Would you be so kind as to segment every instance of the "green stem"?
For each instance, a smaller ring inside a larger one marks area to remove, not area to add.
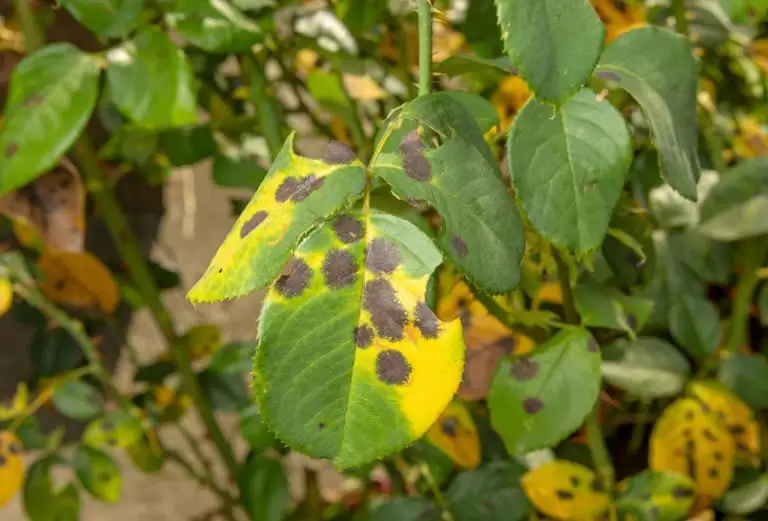
[[[689,25],[686,10],[685,0],[672,0],[672,9],[676,24],[676,29],[678,33],[688,38],[689,30]]]
[[[272,162],[276,158],[282,148],[285,137],[283,122],[278,108],[275,104],[272,96],[270,96],[267,89],[268,81],[265,74],[264,65],[253,53],[247,53],[242,56],[241,64],[242,72],[246,75],[247,81],[250,86],[251,101],[254,105],[257,114],[259,118],[261,131],[267,143]]]
[[[744,240],[737,246],[737,258],[743,259],[743,272],[735,290],[732,313],[730,322],[728,344],[728,351],[734,353],[745,343],[749,341],[747,333],[750,307],[755,289],[760,280],[758,272],[768,252],[768,236],[760,236],[755,238]]]
[[[557,268],[557,273],[562,295],[562,302],[565,322],[571,324],[579,324],[579,317],[575,305],[572,288],[570,282],[570,275],[569,268],[567,264],[560,253],[553,246],[553,254]]]
[[[418,7],[419,58],[419,87],[418,96],[430,94],[432,85],[432,33],[431,2],[428,0],[419,0]]]
[[[20,21],[24,37],[24,44],[26,53],[30,54],[37,50],[44,45],[45,41],[44,35],[39,26],[31,7],[29,0],[14,0],[14,5],[16,13]]]

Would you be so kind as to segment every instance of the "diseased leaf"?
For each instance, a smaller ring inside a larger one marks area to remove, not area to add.
[[[197,108],[194,75],[184,51],[174,44],[166,34],[157,28],[150,28],[144,30],[133,39],[118,47],[111,49],[107,54],[107,78],[112,98],[117,107],[132,121],[146,128],[160,129],[197,123]]]
[[[361,196],[365,185],[365,169],[349,148],[337,142],[330,144],[322,161],[298,156],[294,151],[292,134],[273,163],[268,174],[220,247],[203,276],[189,292],[188,297],[192,302],[208,302],[231,299],[264,287],[280,273],[292,251],[306,232]],[[347,240],[358,239],[362,230],[358,224],[343,232]]]
[[[716,416],[705,411],[698,402],[690,398],[680,398],[667,407],[655,425],[651,437],[649,466],[651,470],[673,472],[687,476],[696,483],[698,493],[703,502],[708,504],[720,497],[728,488],[732,479],[735,453],[734,441],[729,433],[718,421]]]
[[[500,293],[514,288],[520,281],[520,264],[524,249],[523,228],[516,206],[502,180],[498,165],[476,124],[461,104],[444,92],[416,98],[391,117],[372,167],[374,173],[385,180],[398,198],[411,201],[424,201],[436,208],[442,219],[442,229],[438,232],[437,243],[469,280],[490,293]]]
[[[152,473],[157,472],[162,469],[165,459],[165,453],[155,432],[151,430],[145,429],[137,439],[126,446],[125,449],[133,464],[140,470],[147,473]]]
[[[591,250],[599,246],[605,236],[614,207],[620,195],[631,160],[631,142],[625,121],[617,110],[607,101],[598,101],[592,91],[583,89],[554,113],[553,108],[535,99],[529,101],[515,119],[509,135],[508,154],[511,177],[522,207],[532,224],[545,238],[558,245],[581,251]]]
[[[494,377],[488,399],[492,425],[504,441],[507,451],[514,456],[535,450],[552,447],[576,430],[581,425],[598,398],[600,383],[600,355],[599,346],[586,329],[579,328],[570,328],[562,330],[530,355],[518,356],[510,360],[503,360]]]
[[[234,6],[225,0],[177,0],[172,11],[165,14],[167,24],[191,44],[212,53],[230,53],[245,52],[264,39],[261,28]]]
[[[99,448],[106,446],[116,446],[124,448],[134,445],[141,440],[143,429],[142,423],[136,411],[130,413],[121,409],[108,412],[103,416],[90,422],[83,433],[82,442],[92,447]]]
[[[590,3],[582,0],[496,0],[498,19],[506,49],[516,67],[540,100],[561,105],[587,82],[600,56],[605,35],[603,25]]]
[[[61,0],[61,4],[84,26],[89,30],[101,36],[111,38],[123,36],[133,29],[139,24],[145,0]]]
[[[636,99],[649,122],[660,157],[662,177],[679,193],[689,199],[696,200],[696,184],[700,176],[697,147],[698,141],[696,112],[697,68],[690,46],[686,39],[668,30],[650,26],[629,31],[623,34],[604,51],[596,68],[596,74],[603,79],[616,83]]]
[[[99,70],[95,59],[67,43],[57,43],[46,46],[22,60],[13,70],[0,133],[0,194],[8,193],[25,185],[52,167],[72,144],[86,125],[97,99]]]
[[[461,402],[453,401],[447,406],[438,419],[427,432],[426,439],[450,457],[455,463],[464,468],[476,468],[480,463],[480,442],[478,433],[473,419],[466,407]]]
[[[522,478],[521,483],[524,491],[535,507],[544,514],[563,521],[590,519],[597,518],[609,508],[610,500],[608,494],[604,492],[598,478],[594,472],[585,466],[566,460],[552,460],[529,471]]]
[[[24,465],[22,457],[23,448],[20,441],[12,431],[0,431],[0,508],[7,504],[16,494],[21,488],[24,481]]]
[[[120,469],[116,462],[105,452],[85,445],[79,445],[75,454],[73,464],[78,478],[85,489],[96,498],[109,503],[114,503],[119,500],[122,482],[120,474]]]
[[[460,321],[442,323],[423,301],[429,277],[443,259],[428,237],[411,223],[395,216],[374,212],[367,217],[358,213],[344,213],[315,230],[300,244],[294,257],[266,295],[260,321],[260,343],[255,357],[254,384],[261,411],[276,435],[290,446],[313,457],[330,458],[338,468],[357,466],[402,448],[421,437],[433,425],[452,398],[460,382],[464,350]]]
[[[691,479],[684,475],[678,473],[662,471],[645,470],[639,474],[623,480],[617,487],[619,494],[616,504],[619,513],[628,516],[632,516],[641,521],[678,521],[685,518],[692,508],[696,499],[696,485]]]
[[[754,409],[761,409],[768,408],[768,360],[764,354],[744,354],[737,352],[726,354],[720,361],[718,376],[721,382],[740,397],[746,403]]]
[[[526,471],[525,467],[514,461],[494,461],[475,470],[463,472],[453,480],[445,498],[449,509],[455,521],[520,521],[531,513],[532,507],[521,487],[520,480]]]
[[[111,314],[116,308],[119,302],[119,291],[116,283],[110,271],[98,258],[87,252],[74,253],[45,250],[39,260],[39,266],[45,278],[41,288],[44,294],[53,301],[90,310],[99,310],[106,314]]]

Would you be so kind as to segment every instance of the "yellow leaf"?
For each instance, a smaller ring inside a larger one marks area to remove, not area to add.
[[[116,308],[119,301],[119,292],[117,284],[108,268],[96,257],[86,252],[79,253],[44,250],[39,260],[39,266],[46,280],[41,285],[42,292],[50,299],[56,302],[81,308],[92,309],[99,309],[107,314],[111,314]]]
[[[448,26],[435,19],[433,25],[433,36],[432,57],[434,62],[440,62],[456,54],[464,47],[465,39],[463,35],[459,32],[455,31]]]
[[[532,95],[532,92],[522,78],[515,75],[511,75],[501,80],[496,90],[491,96],[490,101],[495,106],[500,122],[500,129],[503,131],[510,125],[515,116]]]
[[[464,468],[476,468],[480,462],[480,444],[478,432],[473,420],[468,410],[461,402],[453,401],[448,406],[428,432],[425,438],[449,456],[460,466]]]
[[[760,462],[760,430],[753,411],[737,396],[722,384],[714,380],[690,382],[687,389],[689,394],[700,403],[701,407],[707,412],[711,413],[732,436],[736,449],[736,459],[743,463],[757,466]]]
[[[662,470],[674,472],[688,476],[696,483],[702,504],[710,504],[721,496],[728,488],[733,476],[735,453],[735,447],[733,439],[729,433],[717,420],[715,416],[706,412],[697,401],[691,398],[680,398],[666,408],[654,427],[650,442],[650,469],[655,470]]]
[[[7,277],[0,277],[0,316],[4,315],[10,308],[12,304],[13,300],[13,290],[12,285],[10,281]]]
[[[22,444],[12,432],[8,431],[0,431],[0,507],[6,505],[20,489],[23,483],[24,477],[24,469],[23,460],[21,455],[22,449]]]
[[[365,101],[370,100],[378,100],[386,98],[387,94],[373,79],[368,76],[363,76],[348,74],[343,74],[343,83],[351,98],[355,100]]]
[[[610,502],[608,495],[603,492],[595,473],[585,466],[565,460],[553,460],[527,472],[521,479],[522,488],[537,510],[553,518],[565,521],[591,519],[603,513],[609,508]]]
[[[319,54],[312,50],[307,48],[302,48],[297,51],[294,61],[295,68],[300,77],[305,77],[310,72],[316,69],[320,58]]]
[[[593,6],[603,22],[606,30],[606,35],[605,42],[610,43],[617,39],[620,35],[632,29],[646,25],[645,20],[646,13],[643,2],[629,1],[614,2],[613,0],[592,0]]]
[[[544,282],[540,287],[537,294],[533,300],[532,307],[536,309],[543,303],[562,304],[562,291],[559,282]]]
[[[746,159],[768,155],[768,134],[763,126],[750,117],[738,118],[738,131],[733,140],[733,144],[734,152],[741,157]]]

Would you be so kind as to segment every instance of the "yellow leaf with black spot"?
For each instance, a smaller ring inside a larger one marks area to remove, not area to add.
[[[314,226],[319,224],[362,195],[365,184],[365,168],[350,148],[340,142],[332,142],[326,150],[322,160],[311,159],[297,155],[294,150],[294,134],[290,135],[256,192],[225,239],[202,277],[189,292],[188,297],[192,302],[211,302],[235,298],[264,287],[278,275],[301,238]]]
[[[704,381],[693,381],[687,386],[687,391],[701,406],[703,410],[714,415],[732,436],[735,444],[737,461],[755,466],[760,464],[760,429],[753,410],[737,396],[720,382],[715,380],[706,380]]]
[[[24,479],[24,468],[22,456],[22,445],[19,439],[11,431],[0,431],[0,507],[4,506],[12,499],[22,486]]]
[[[595,473],[585,466],[567,460],[552,460],[528,472],[520,479],[524,491],[537,510],[553,518],[565,521],[590,519],[602,515],[610,506],[610,497],[604,492]]]
[[[78,253],[48,250],[44,250],[39,259],[39,267],[45,279],[41,285],[42,292],[50,299],[63,304],[94,311],[99,310],[106,314],[114,312],[119,302],[119,290],[116,282],[111,272],[98,258],[87,252]]]
[[[452,401],[427,433],[426,439],[448,455],[460,466],[466,468],[476,468],[480,462],[480,444],[478,432],[474,422],[465,405],[457,401]]]
[[[728,489],[733,476],[735,453],[734,441],[730,434],[715,416],[703,410],[699,402],[691,398],[680,398],[666,408],[654,427],[650,442],[650,465],[651,470],[675,472],[689,477],[696,483],[699,496],[704,504],[708,504],[720,497]]]
[[[677,521],[683,519],[692,509],[696,500],[696,484],[689,478],[681,474],[670,472],[646,470],[638,474],[624,480],[617,485],[618,495],[616,505],[620,514],[643,521]]]
[[[12,304],[13,300],[13,290],[12,285],[10,281],[7,277],[0,277],[0,316],[4,315],[10,308]]]
[[[277,436],[291,447],[314,457],[331,459],[340,468],[356,466],[401,449],[423,436],[449,404],[459,385],[463,364],[464,346],[460,321],[441,322],[424,301],[429,276],[442,261],[441,253],[421,230],[402,218],[375,212],[367,213],[353,212],[340,215],[311,233],[299,246],[292,260],[271,287],[265,299],[260,320],[260,341],[256,356],[254,385],[262,414]]]

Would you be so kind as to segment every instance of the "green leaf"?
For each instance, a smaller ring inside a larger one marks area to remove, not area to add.
[[[210,302],[234,298],[264,287],[278,275],[301,238],[307,231],[361,196],[365,185],[365,169],[349,148],[337,142],[330,144],[323,161],[298,156],[294,151],[292,134],[273,163],[268,174],[224,241],[203,276],[189,292],[188,297],[192,302]]]
[[[669,322],[670,331],[674,339],[693,356],[699,359],[709,356],[719,345],[721,336],[720,317],[715,305],[705,298],[683,294],[677,295],[670,309]]]
[[[632,335],[634,331],[640,330],[648,319],[653,308],[653,301],[624,294],[614,288],[591,284],[579,284],[573,289],[575,304],[583,325],[591,327],[601,327],[622,330]]]
[[[620,195],[630,165],[632,148],[626,124],[620,113],[607,101],[598,101],[592,91],[584,88],[554,114],[552,107],[534,99],[530,100],[515,119],[509,136],[508,153],[511,176],[523,209],[533,225],[545,238],[556,244],[580,251],[586,251],[598,247],[605,236],[613,209]]]
[[[212,408],[216,410],[235,411],[246,405],[249,401],[249,395],[247,387],[242,374],[222,373],[217,373],[207,369],[198,375],[201,389],[208,398]]]
[[[726,514],[737,516],[742,516],[750,514],[763,508],[768,502],[768,475],[762,475],[757,479],[740,486],[731,489],[727,491],[718,503],[718,510]]]
[[[49,455],[36,460],[26,471],[23,493],[24,508],[30,521],[79,521],[80,507],[79,496],[76,488],[70,483],[56,490],[49,474],[52,466],[64,463],[57,455]]]
[[[246,188],[256,189],[260,184],[268,172],[249,158],[237,158],[231,157],[223,153],[216,153],[213,159],[212,174],[214,182],[219,186],[223,187]]]
[[[102,417],[90,422],[83,433],[82,440],[83,443],[96,448],[102,447],[106,445],[112,446],[116,446],[124,448],[134,444],[140,440],[143,434],[143,427],[140,419],[133,414],[121,409],[118,409],[107,413]]]
[[[620,341],[613,344],[604,353],[602,364],[602,376],[608,383],[626,391],[638,398],[651,399],[677,395],[681,393],[691,375],[691,368],[686,358],[672,345],[660,339],[649,337],[639,337],[634,342]]]
[[[234,6],[225,0],[176,0],[173,11],[165,15],[166,23],[191,44],[212,53],[236,53],[249,51],[254,45],[263,41],[263,34],[261,28]]]
[[[501,362],[493,378],[488,398],[492,425],[503,440],[509,454],[516,455],[554,446],[576,430],[580,426],[598,398],[601,378],[600,371],[601,358],[598,344],[586,330],[581,328],[570,328],[562,330],[530,355],[519,356]]]
[[[652,130],[655,145],[659,152],[662,175],[669,184],[682,195],[691,200],[696,200],[696,184],[699,178],[697,122],[696,116],[697,68],[690,46],[685,38],[667,30],[650,26],[629,31],[623,34],[604,51],[595,73],[603,79],[616,83],[634,97],[643,110]]]
[[[496,19],[496,9],[493,0],[473,0],[466,5],[466,14],[463,21],[457,25],[451,19],[451,25],[463,34],[469,47],[479,57],[493,58],[503,54],[503,46],[501,36],[501,32]],[[463,4],[451,4],[458,7]]]
[[[433,504],[424,498],[416,497],[404,497],[400,496],[380,505],[372,512],[369,521],[441,521],[442,518],[440,513]]]
[[[149,28],[121,46],[110,50],[107,54],[107,78],[112,98],[116,105],[130,120],[147,128],[160,129],[197,123],[197,108],[194,76],[187,58],[182,49],[176,46],[165,33],[155,28]]]
[[[104,399],[102,395],[96,388],[82,381],[76,380],[72,381],[66,381],[56,386],[53,391],[52,400],[57,410],[67,417],[80,420],[86,420],[91,418],[103,410],[104,404]]]
[[[192,165],[212,156],[217,150],[217,146],[213,136],[213,130],[210,124],[193,126],[165,131],[159,134],[159,149],[166,154],[171,164],[175,166],[181,166]]]
[[[689,227],[694,226],[698,223],[699,215],[699,204],[684,197],[667,184],[662,184],[651,189],[648,194],[648,206],[656,222],[663,228]],[[718,180],[720,175],[714,170],[703,170],[697,183],[696,192],[698,201],[704,200]]]
[[[89,119],[97,98],[99,69],[94,59],[68,43],[56,43],[45,47],[23,59],[13,70],[0,133],[0,195],[22,187],[55,165],[80,134]]]
[[[512,65],[508,58],[504,57],[491,59],[482,58],[475,55],[458,54],[449,57],[434,66],[435,72],[445,74],[449,76],[480,75],[487,77],[492,80],[497,80],[517,73],[516,69]]]
[[[461,473],[455,479],[446,493],[445,499],[449,510],[452,514],[455,521],[519,521],[527,517],[532,512],[532,507],[520,485],[520,479],[525,473],[527,469],[515,461],[495,461],[478,469]]]
[[[140,470],[147,473],[153,473],[161,470],[165,461],[165,454],[155,433],[151,431],[144,430],[138,439],[125,447],[126,452],[129,456],[133,464]]]
[[[369,216],[349,212],[318,228],[302,242],[284,274],[273,284],[265,299],[260,320],[260,343],[255,357],[254,386],[264,417],[278,438],[293,448],[314,457],[331,459],[338,468],[346,468],[363,464],[401,449],[422,436],[447,406],[460,384],[464,347],[460,321],[441,322],[423,301],[428,279],[443,258],[426,235],[409,222],[395,216],[373,212]]]
[[[106,453],[100,450],[83,445],[79,445],[75,454],[73,463],[77,476],[84,488],[96,498],[109,503],[114,503],[118,501],[121,493],[121,483],[120,469],[116,462]]]
[[[306,82],[308,91],[311,97],[328,110],[341,118],[348,126],[356,117],[356,113],[357,109],[346,92],[340,75],[334,72],[312,71],[307,75]]]
[[[30,357],[38,376],[46,378],[75,369],[84,359],[81,349],[70,333],[61,328],[49,330],[46,326],[38,330],[30,347]]]
[[[522,224],[515,204],[502,180],[498,163],[466,109],[449,94],[437,93],[417,98],[393,115],[378,146],[379,151],[372,165],[375,174],[391,185],[394,194],[400,199],[426,201],[439,212],[443,222],[436,241],[467,278],[483,289],[493,293],[508,291],[519,283],[521,258],[525,249]],[[441,144],[436,146],[432,138],[436,135]]]
[[[731,246],[727,243],[714,240],[707,237],[694,227],[682,233],[670,236],[670,242],[673,249],[682,253],[682,260],[698,278],[705,282],[726,286],[731,275],[732,255]]]
[[[602,51],[605,32],[603,25],[590,3],[579,0],[496,0],[499,23],[507,52],[516,66],[539,100],[559,104],[564,103],[588,81]]]
[[[141,20],[141,16],[144,6],[144,0],[61,0],[60,2],[72,15],[78,21],[89,30],[103,37],[112,38],[124,36],[129,32],[137,27]]]
[[[768,155],[744,161],[721,176],[720,180],[709,192],[699,207],[699,229],[704,234],[717,240],[733,241],[768,233],[768,185],[765,181],[765,173],[768,168]]]
[[[209,367],[210,370],[217,373],[236,374],[242,375],[249,373],[252,368],[255,346],[253,342],[233,342],[224,346],[215,352],[210,362]]]
[[[678,521],[684,519],[693,506],[696,499],[696,484],[689,478],[681,474],[664,471],[646,470],[621,482],[618,487],[620,494],[616,502],[619,513],[625,516],[631,516],[639,521]]]
[[[498,114],[494,106],[485,98],[470,92],[456,91],[444,91],[446,95],[461,103],[473,119],[482,133],[486,133],[493,127],[499,124],[499,119]]]
[[[727,354],[720,362],[718,374],[720,381],[734,392],[751,407],[756,410],[768,408],[768,358],[761,354],[745,354],[736,352]]]
[[[338,17],[351,32],[358,33],[368,30],[377,23],[381,21],[381,17],[386,11],[387,4],[379,0],[339,0],[336,4],[335,10]]]
[[[172,374],[176,371],[176,366],[174,362],[170,361],[161,361],[138,367],[133,380],[137,382],[160,383],[168,376]]]
[[[290,498],[290,492],[287,479],[281,462],[255,453],[251,453],[242,467],[238,482],[242,503],[251,519],[262,521],[279,521],[284,519]]]
[[[260,414],[258,404],[252,404],[247,407],[239,411],[240,431],[243,437],[248,443],[252,450],[259,452],[265,449],[276,445],[276,440],[274,436],[267,426]]]

